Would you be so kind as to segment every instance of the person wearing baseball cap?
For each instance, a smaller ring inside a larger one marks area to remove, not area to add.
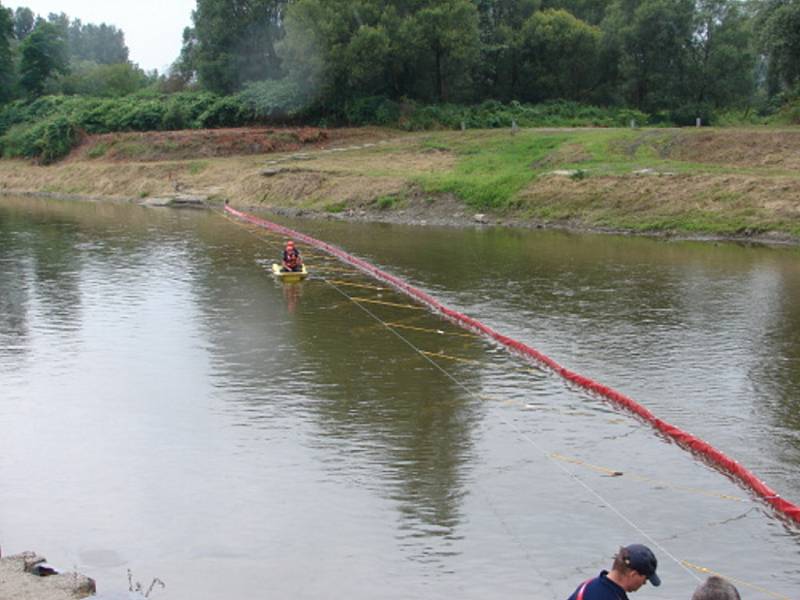
[[[628,546],[621,547],[616,555],[610,572],[603,570],[598,576],[583,583],[569,596],[568,600],[627,600],[627,593],[637,591],[648,581],[654,586],[659,586],[662,582],[656,573],[657,561],[654,554],[648,547],[641,544],[633,544]]]

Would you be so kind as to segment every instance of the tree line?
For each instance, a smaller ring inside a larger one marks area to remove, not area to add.
[[[173,76],[216,93],[231,95],[255,81],[272,82],[334,108],[367,97],[414,100],[425,103],[479,103],[488,99],[534,103],[563,100],[608,106],[626,106],[649,112],[758,106],[796,91],[800,77],[800,0],[237,0],[198,0],[192,27],[185,30],[181,55],[173,67]]]
[[[141,69],[130,63],[123,31],[112,25],[83,24],[80,19],[70,19],[67,15],[51,13],[46,18],[35,15],[28,7],[18,7],[15,11],[0,5],[0,104],[19,98],[30,100],[48,94],[77,94],[99,96],[123,95],[135,91],[148,84],[149,78]]]
[[[197,0],[191,26],[184,31],[182,50],[167,74],[146,73],[130,62],[123,31],[112,25],[85,24],[62,13],[39,17],[27,8],[0,8],[0,106],[16,100],[13,110],[0,119],[0,134],[33,114],[24,108],[34,99],[51,95],[103,98],[144,94],[143,105],[158,94],[183,93],[178,117],[164,115],[162,126],[183,122],[236,124],[279,117],[396,123],[406,106],[431,107],[417,124],[429,118],[447,126],[464,121],[463,113],[447,112],[446,106],[489,106],[493,101],[509,109],[496,123],[506,123],[508,115],[535,114],[519,108],[553,103],[614,109],[610,122],[618,122],[620,108],[647,115],[651,122],[683,123],[718,112],[732,110],[768,114],[800,96],[800,0]],[[213,111],[200,120],[195,107],[206,104],[213,98]],[[477,124],[491,125],[493,116],[474,117]],[[185,93],[206,94],[200,102],[189,98]],[[147,115],[132,122],[143,123],[155,120]]]

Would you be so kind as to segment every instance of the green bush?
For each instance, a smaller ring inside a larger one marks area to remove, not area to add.
[[[238,98],[233,96],[220,97],[197,118],[197,125],[202,128],[228,127],[241,125],[248,120],[245,116],[249,113],[246,108]]]
[[[344,110],[346,122],[352,125],[392,125],[397,124],[401,114],[401,104],[382,96],[372,96],[354,99],[346,105]]]
[[[459,129],[462,123],[468,128],[482,129],[511,127],[514,122],[520,127],[548,127],[581,126],[615,127],[628,126],[632,118],[640,125],[648,122],[649,116],[637,110],[620,108],[605,108],[564,101],[552,102],[534,105],[528,105],[513,101],[507,105],[494,100],[488,100],[477,106],[439,105],[420,106],[410,102],[405,112],[397,123],[400,128],[410,130]]]
[[[337,107],[309,103],[299,87],[287,80],[249,82],[243,91],[233,96],[220,96],[207,92],[189,91],[166,95],[149,88],[124,97],[106,98],[79,96],[45,96],[31,103],[16,101],[0,108],[0,148],[14,156],[41,156],[30,152],[48,148],[48,161],[62,152],[55,140],[77,139],[77,135],[54,134],[49,143],[34,143],[30,140],[43,140],[44,123],[69,123],[74,132],[103,133],[126,131],[172,130],[190,128],[232,127],[278,120],[302,118],[303,122],[335,123],[392,126],[411,131],[469,128],[510,128],[514,122],[520,127],[594,126],[598,127],[627,126],[632,118],[638,124],[671,124],[674,120],[683,124],[694,124],[695,115],[708,119],[707,112],[697,113],[698,107],[683,107],[670,113],[648,115],[632,109],[599,107],[564,101],[559,101],[533,105],[513,101],[506,104],[492,99],[473,106],[446,104],[422,105],[410,100],[397,101],[383,96],[357,98]],[[782,113],[785,122],[792,122],[800,118],[796,103]]]
[[[56,116],[52,118],[30,125],[19,125],[12,127],[2,139],[2,156],[9,157],[37,158],[44,164],[49,164],[67,155],[81,136],[75,123],[62,116]]]
[[[290,118],[295,117],[306,109],[309,99],[297,84],[287,79],[281,80],[269,80],[247,83],[242,91],[236,96],[244,108],[246,114],[250,114],[255,119],[261,121]]]
[[[166,97],[166,103],[161,125],[161,129],[168,130],[175,130],[193,128],[197,128],[198,118],[220,98],[214,94],[202,92],[204,93],[178,93]]]
[[[703,126],[708,126],[714,124],[714,113],[713,109],[709,104],[701,103],[693,103],[684,105],[677,107],[669,112],[669,119],[671,123],[679,127],[692,126],[696,126],[696,119],[700,118]]]
[[[67,155],[80,138],[80,133],[74,122],[69,120],[63,116],[58,116],[50,121],[44,123],[38,142],[38,155],[43,164],[49,164]]]
[[[161,126],[166,110],[165,103],[159,100],[149,100],[147,101],[129,102],[122,106],[115,112],[116,121],[114,129],[119,130],[139,131],[160,130]]]
[[[758,125],[767,123],[767,119],[759,114],[756,110],[728,109],[723,111],[717,111],[715,115],[715,120],[714,124],[721,127],[732,126],[739,126]]]

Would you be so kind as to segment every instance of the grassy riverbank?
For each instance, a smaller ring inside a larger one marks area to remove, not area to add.
[[[469,222],[479,212],[491,223],[703,235],[737,236],[800,240],[800,129],[523,129],[513,134],[508,130],[412,133],[367,128],[363,129],[312,131],[252,129],[243,130],[113,134],[89,138],[63,162],[45,167],[20,161],[0,160],[0,190],[7,192],[43,192],[136,199],[191,194],[245,206],[394,221]]]

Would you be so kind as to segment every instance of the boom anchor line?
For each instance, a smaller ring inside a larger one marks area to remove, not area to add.
[[[346,252],[340,248],[292,229],[233,208],[226,203],[223,210],[231,215],[272,232],[291,237],[315,248],[322,250],[374,278],[387,284],[463,328],[491,339],[508,349],[547,368],[565,380],[633,414],[679,445],[732,477],[769,505],[779,514],[800,525],[800,507],[784,498],[741,464],[703,440],[657,417],[645,407],[624,394],[560,365],[557,361],[532,347],[500,333],[474,318],[449,308],[427,293],[361,259]]]

